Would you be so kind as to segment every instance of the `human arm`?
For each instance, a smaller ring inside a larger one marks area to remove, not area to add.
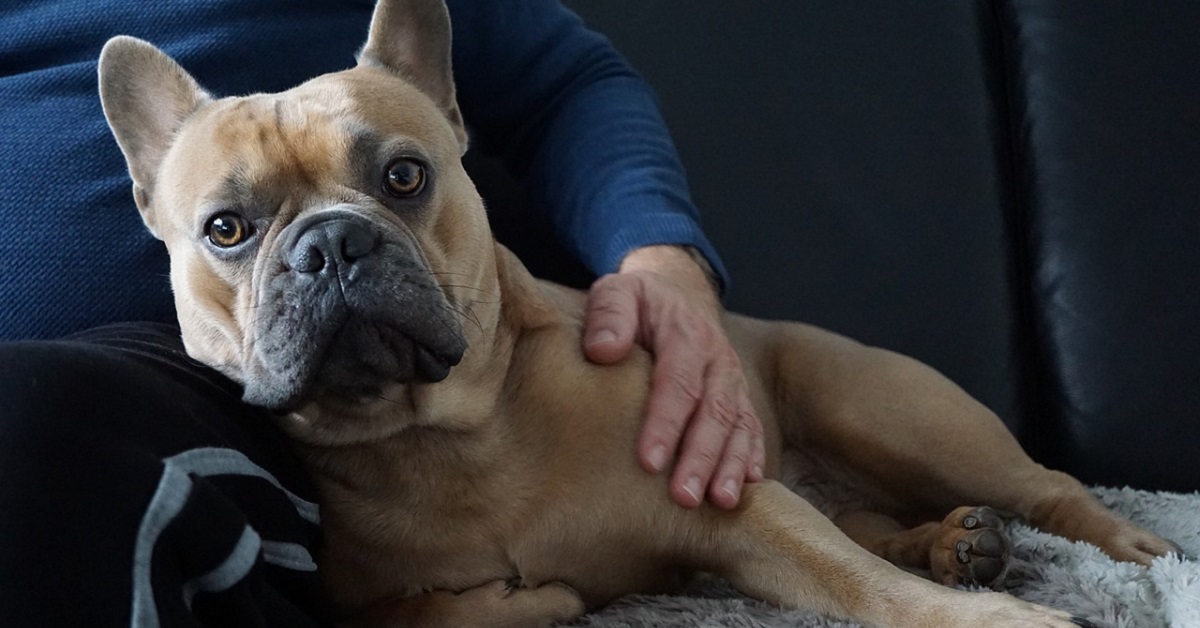
[[[697,506],[706,494],[718,507],[736,505],[742,480],[762,477],[761,427],[750,406],[740,366],[720,324],[719,288],[726,283],[724,267],[698,225],[698,211],[690,199],[683,170],[652,91],[603,37],[589,30],[556,0],[523,0],[501,3],[451,2],[459,102],[478,148],[499,157],[528,190],[535,209],[551,221],[561,241],[601,279],[592,287],[585,344],[588,357],[600,363],[617,362],[636,341],[656,354],[652,396],[638,455],[644,467],[655,472],[666,469],[678,451],[680,456],[672,477],[672,496],[683,506]],[[716,290],[700,265],[710,268]],[[686,251],[697,252],[700,263]]]

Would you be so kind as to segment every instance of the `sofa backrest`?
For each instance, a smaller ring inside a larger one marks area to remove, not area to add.
[[[1200,19],[1200,4],[1192,2],[950,1],[766,1],[747,4],[685,0],[569,0],[591,26],[607,34],[656,89],[680,149],[705,226],[734,276],[727,305],[752,314],[807,321],[917,357],[940,369],[997,412],[1039,458],[1092,481],[1169,488],[1200,488],[1192,451],[1200,447],[1200,155],[1200,41],[1193,32]]]

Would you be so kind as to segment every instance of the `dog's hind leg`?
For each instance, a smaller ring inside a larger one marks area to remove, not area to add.
[[[915,360],[808,327],[791,327],[779,348],[778,407],[786,409],[780,416],[780,428],[788,442],[812,452],[870,488],[904,513],[940,517],[963,504],[979,504],[1014,513],[1047,532],[1095,544],[1115,559],[1146,563],[1175,549],[1173,545],[1105,508],[1081,483],[1065,473],[1051,471],[1031,460],[997,416],[935,370]]]
[[[718,527],[708,533],[689,536],[708,546],[690,548],[710,562],[701,566],[713,569],[745,593],[768,602],[792,608],[808,609],[877,626],[933,628],[968,625],[1008,628],[1070,628],[1085,624],[1073,620],[1065,613],[1031,604],[1001,593],[971,593],[944,587],[906,572],[861,548],[812,506],[777,482],[766,481],[747,486],[741,505],[734,512],[715,515],[708,522]]]

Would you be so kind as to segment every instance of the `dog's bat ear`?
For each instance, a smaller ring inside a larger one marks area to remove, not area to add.
[[[149,211],[156,175],[176,133],[190,115],[211,98],[179,64],[151,44],[136,38],[120,36],[109,40],[102,50],[98,68],[100,97],[106,119],[126,160],[133,183],[134,197],[148,228],[155,234],[154,218]]]
[[[380,66],[403,77],[415,85],[440,107],[452,124],[457,135],[461,150],[465,152],[468,144],[467,133],[456,101],[451,62],[451,29],[449,13],[443,0],[379,0],[374,10],[367,41],[358,56],[358,64]]]

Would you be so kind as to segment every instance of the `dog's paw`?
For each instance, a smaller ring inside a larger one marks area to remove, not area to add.
[[[1120,528],[1115,534],[1096,544],[1109,556],[1119,561],[1133,562],[1148,567],[1154,559],[1174,553],[1182,557],[1186,557],[1181,547],[1146,530],[1131,523]]]
[[[938,537],[930,548],[930,557],[933,580],[950,587],[959,584],[977,585],[997,588],[1008,569],[1011,547],[1001,518],[993,509],[985,507],[962,507],[951,512],[941,523]]]

